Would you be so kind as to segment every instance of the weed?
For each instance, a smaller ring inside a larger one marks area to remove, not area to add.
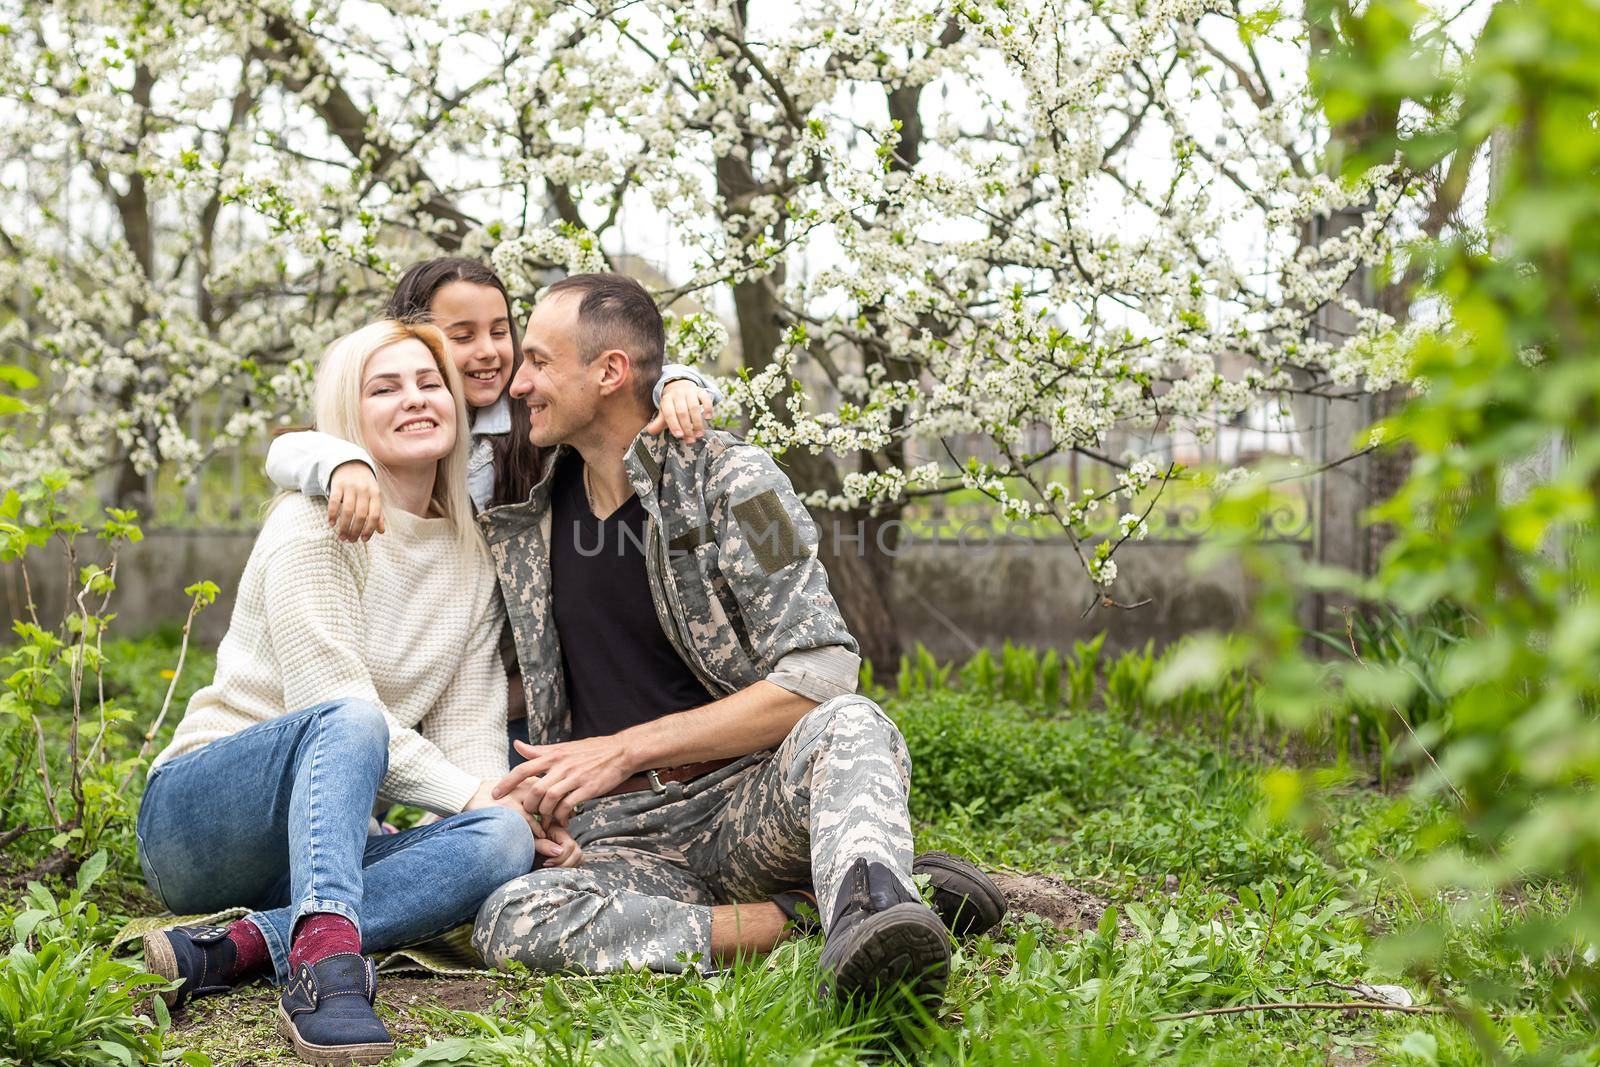
[[[115,959],[105,943],[108,930],[96,905],[87,900],[87,893],[106,868],[105,853],[97,853],[79,867],[75,889],[59,900],[37,882],[29,886],[23,909],[9,918],[13,945],[0,972],[0,1053],[22,1063],[76,1065],[159,1063],[179,1056],[164,1048],[168,1022],[161,1000],[149,994],[166,985],[165,980],[132,964]],[[181,1056],[189,1064],[209,1063],[204,1055],[193,1053]],[[144,1006],[154,1005],[153,1015],[145,1015]]]

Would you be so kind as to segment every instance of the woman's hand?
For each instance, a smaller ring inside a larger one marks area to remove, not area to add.
[[[524,819],[533,835],[536,855],[544,858],[543,867],[572,867],[582,862],[582,850],[565,825],[546,827],[535,813],[529,813],[524,804],[524,791],[509,793],[498,800],[493,796],[497,781],[485,779],[462,811],[470,811],[492,806],[499,806],[514,811]]]
[[[339,540],[346,542],[366,542],[375,533],[383,533],[386,529],[378,480],[372,469],[364,462],[350,461],[342,464],[334,470],[330,480],[328,511],[328,524],[337,528]]]
[[[656,416],[645,428],[646,433],[659,433],[665,428],[675,436],[689,443],[699,440],[704,434],[708,420],[713,411],[711,394],[703,390],[687,379],[674,379],[664,387],[659,411]]]
[[[581,863],[583,856],[581,847],[564,825],[549,828],[546,832],[547,836],[542,839],[536,839],[535,846],[538,853],[546,857],[544,867],[572,867]]]
[[[510,794],[503,798],[495,798],[494,791],[499,782],[492,779],[483,779],[474,794],[463,808],[463,812],[483,809],[492,806],[498,806],[513,811],[524,819],[535,839],[536,852],[542,855],[548,854],[539,848],[547,834],[536,814],[530,814],[523,806],[520,795]]]

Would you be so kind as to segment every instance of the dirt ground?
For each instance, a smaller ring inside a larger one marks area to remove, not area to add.
[[[1111,904],[1109,900],[1074,886],[1058,876],[1039,874],[994,874],[993,880],[1005,896],[1011,916],[1033,913],[1063,932],[1087,932],[1096,930],[1105,911]],[[1127,919],[1119,916],[1119,928],[1122,938],[1132,937],[1133,929]]]
[[[249,1067],[300,1062],[275,1030],[276,989],[257,983],[232,995],[199,999],[188,1006],[174,1022],[174,1043],[207,1052],[218,1067]],[[392,1035],[399,1044],[415,1048],[425,1044],[442,1030],[433,1013],[440,1011],[489,1011],[498,1000],[508,997],[508,984],[499,980],[432,977],[384,976],[380,978],[379,1006]]]

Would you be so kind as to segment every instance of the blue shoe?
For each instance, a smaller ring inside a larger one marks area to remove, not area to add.
[[[142,944],[147,970],[168,980],[183,982],[175,989],[161,991],[159,995],[171,1011],[179,1010],[190,998],[230,991],[234,985],[232,974],[235,958],[235,944],[226,938],[226,927],[208,925],[176,928],[144,934]]]
[[[374,1010],[377,981],[375,968],[371,961],[355,953],[338,953],[311,965],[301,964],[281,994],[276,1027],[302,1061],[319,1065],[376,1063],[394,1053],[395,1043]]]

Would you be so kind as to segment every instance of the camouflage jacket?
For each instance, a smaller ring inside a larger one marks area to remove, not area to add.
[[[679,655],[714,695],[728,695],[764,679],[819,702],[855,690],[859,659],[815,553],[816,527],[785,476],[765,451],[715,430],[691,446],[667,435],[639,435],[625,460],[626,473],[647,513],[646,560],[652,598],[661,627]],[[557,450],[527,503],[493,508],[479,515],[497,570],[522,672],[531,741],[536,744],[569,739],[571,722],[550,595],[551,486],[557,465],[578,460],[568,447]]]

